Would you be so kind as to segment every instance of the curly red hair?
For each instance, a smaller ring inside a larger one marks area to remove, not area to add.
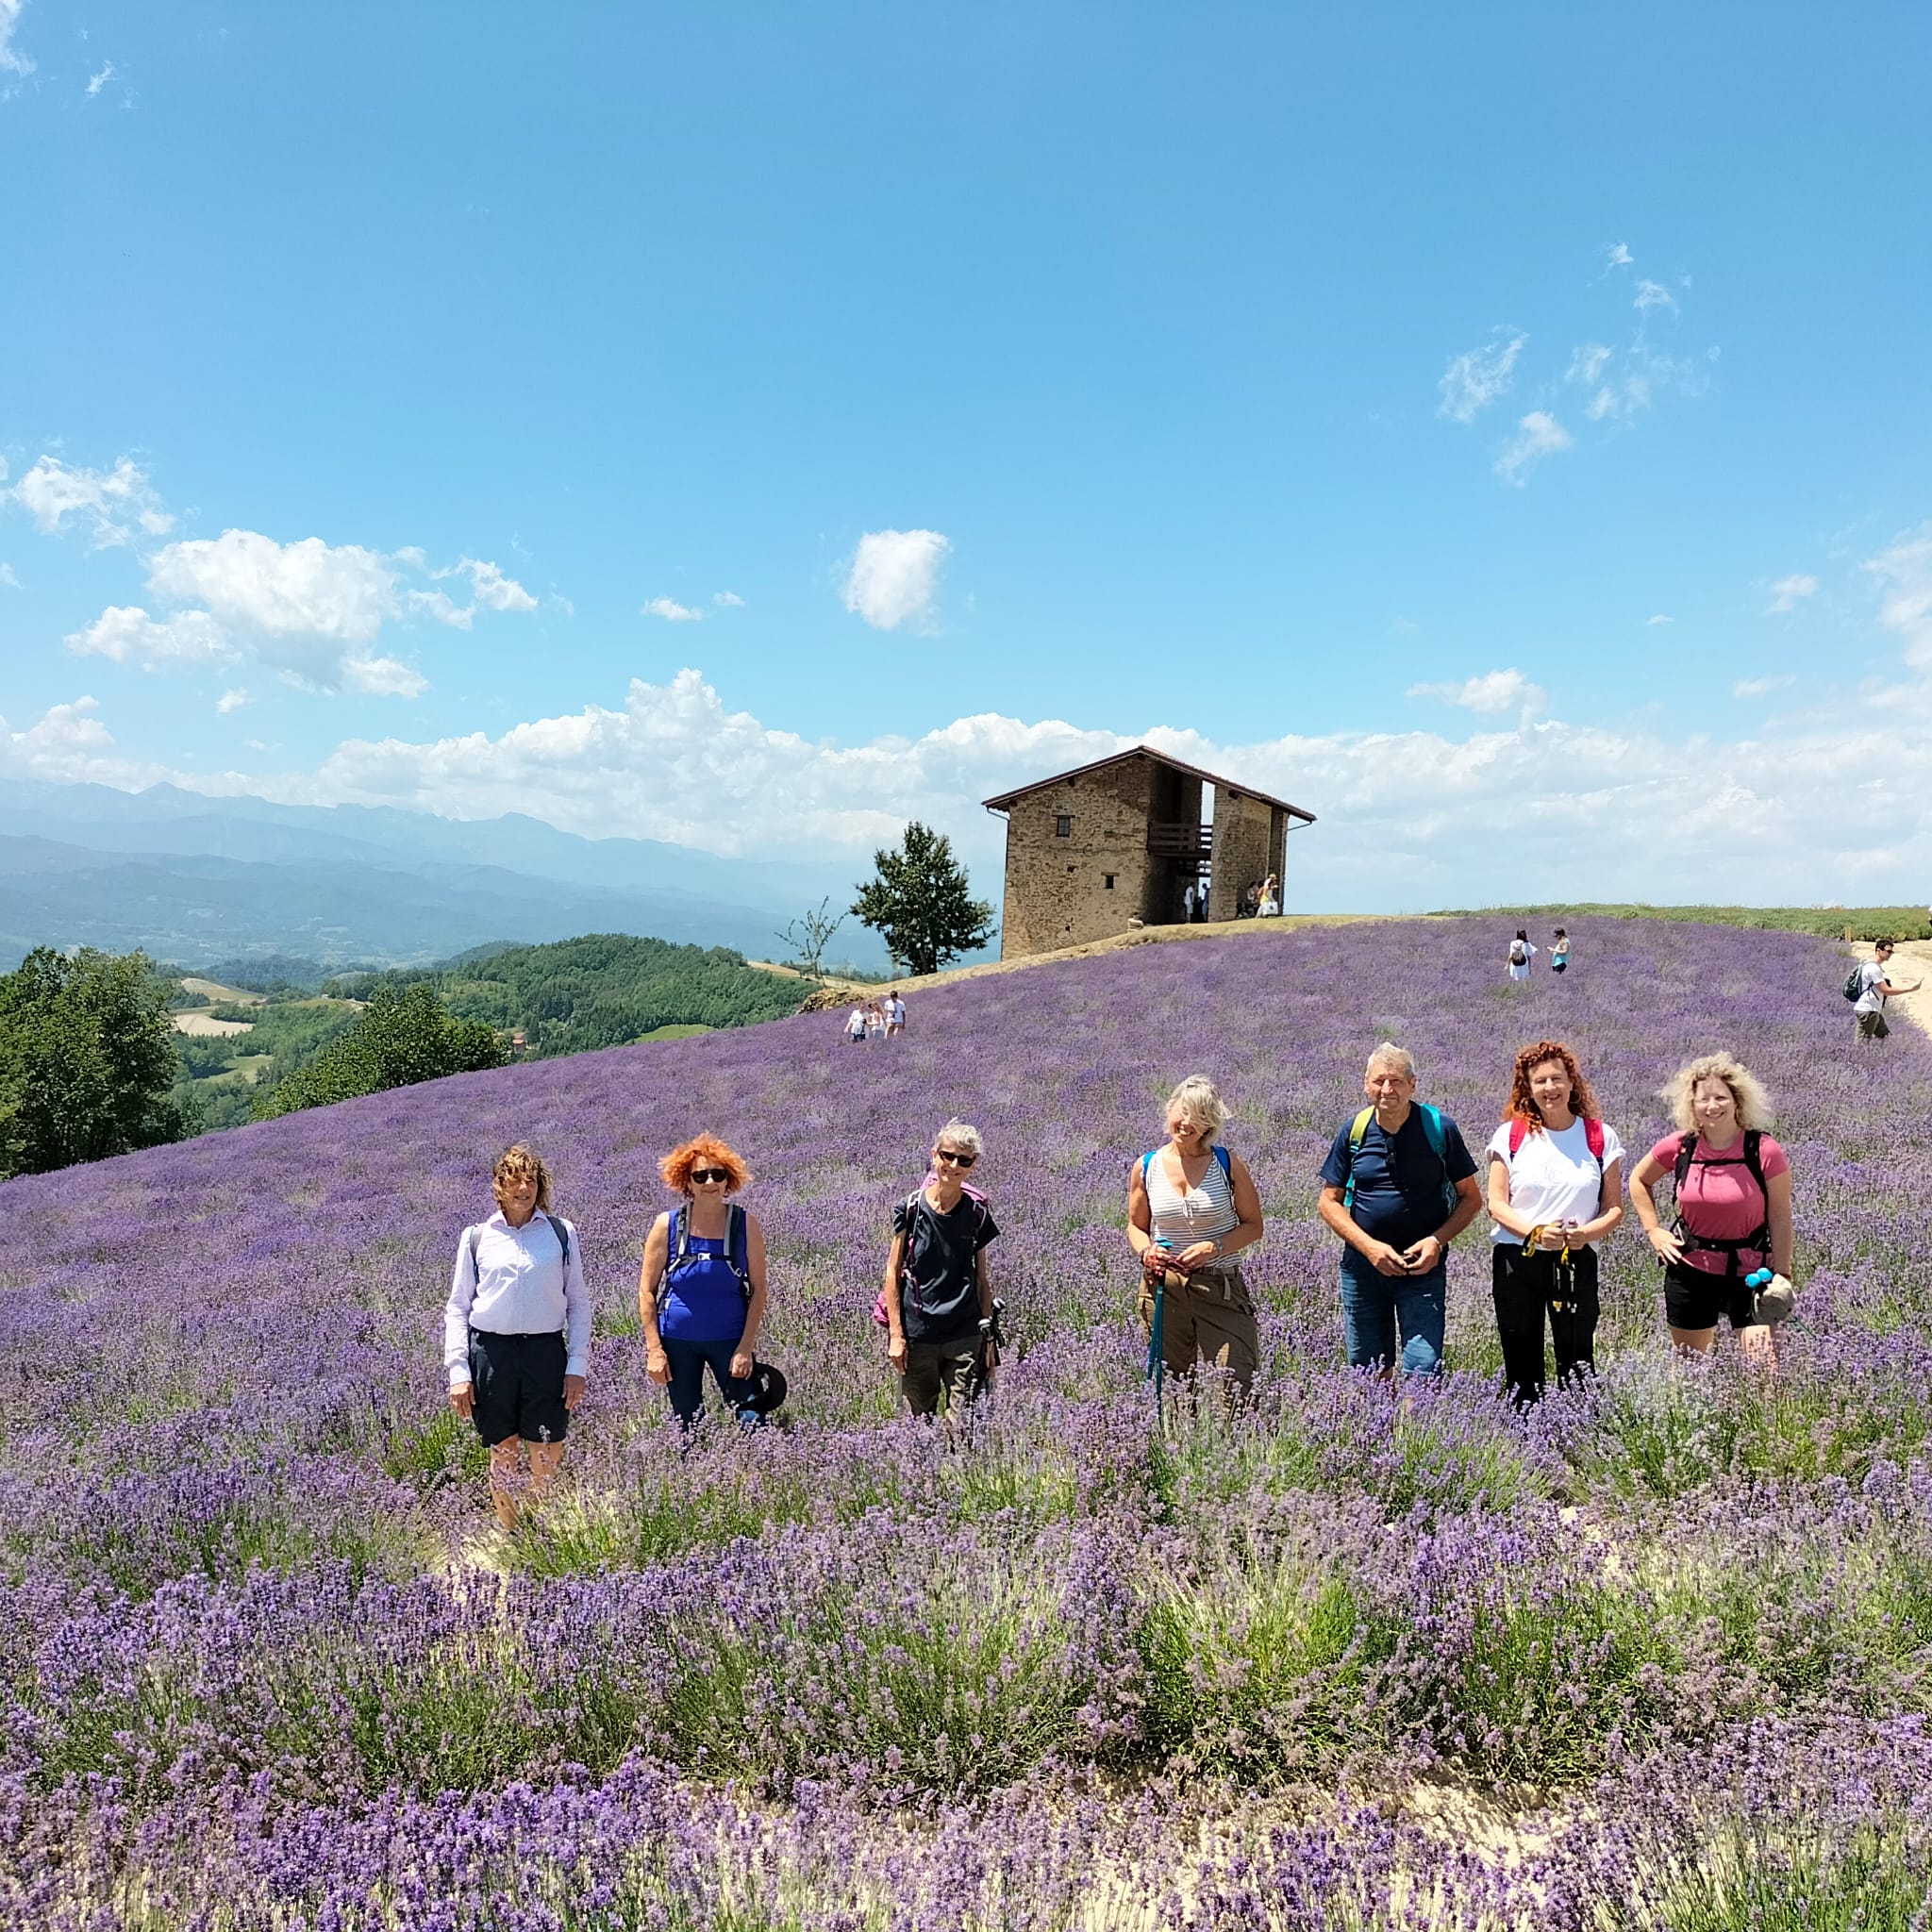
[[[743,1158],[718,1137],[702,1133],[676,1148],[660,1161],[660,1173],[667,1187],[681,1195],[691,1192],[691,1174],[700,1165],[721,1167],[731,1176],[724,1191],[728,1194],[739,1191],[753,1177]]]
[[[1501,1117],[1504,1122],[1523,1119],[1531,1133],[1543,1131],[1542,1116],[1531,1093],[1530,1075],[1536,1067],[1552,1059],[1561,1062],[1572,1083],[1570,1105],[1573,1114],[1579,1118],[1600,1118],[1600,1108],[1572,1050],[1564,1042],[1543,1040],[1524,1047],[1515,1058],[1509,1099]]]

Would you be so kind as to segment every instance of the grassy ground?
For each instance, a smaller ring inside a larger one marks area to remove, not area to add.
[[[1675,907],[1605,903],[1576,903],[1477,908],[1473,914],[1524,924],[1590,915],[1628,919],[1649,919],[1733,925],[1754,929],[1799,931],[1834,939],[1872,940],[1882,937],[1900,939],[1932,939],[1932,922],[1926,907],[1798,907],[1766,908],[1707,905]]]

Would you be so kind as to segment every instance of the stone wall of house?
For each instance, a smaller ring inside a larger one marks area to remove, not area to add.
[[[1263,879],[1272,869],[1280,874],[1282,831],[1278,828],[1286,816],[1267,802],[1227,787],[1218,787],[1215,794],[1209,912],[1217,920],[1233,919],[1248,887]]]

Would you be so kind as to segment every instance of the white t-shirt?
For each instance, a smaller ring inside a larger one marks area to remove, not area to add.
[[[1530,968],[1530,963],[1537,955],[1539,950],[1534,943],[1526,941],[1511,941],[1507,958],[1511,976],[1527,977]]]
[[[1589,1149],[1586,1124],[1580,1118],[1559,1133],[1527,1133],[1512,1160],[1509,1152],[1510,1124],[1501,1124],[1488,1145],[1488,1155],[1503,1160],[1509,1173],[1509,1206],[1533,1223],[1593,1220],[1599,1211],[1603,1178]],[[1604,1172],[1623,1158],[1624,1149],[1613,1127],[1604,1124]],[[1491,1237],[1494,1244],[1521,1243],[1522,1238],[1494,1224]]]
[[[1887,997],[1876,990],[1880,984],[1886,982],[1889,970],[1889,963],[1880,963],[1874,959],[1864,963],[1859,969],[1861,993],[1854,1007],[1854,1011],[1859,1013],[1881,1013]]]
[[[888,1023],[904,1025],[907,1010],[903,1001],[894,996],[888,1001],[885,1010]]]

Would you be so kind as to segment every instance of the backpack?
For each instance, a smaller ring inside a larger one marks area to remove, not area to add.
[[[1584,1121],[1588,1150],[1598,1165],[1600,1181],[1604,1175],[1606,1143],[1604,1124],[1600,1119],[1586,1117]],[[1512,1160],[1523,1145],[1528,1131],[1529,1123],[1519,1115],[1511,1119],[1509,1125],[1508,1147]]]
[[[745,1209],[737,1203],[726,1202],[725,1258],[748,1307],[754,1291],[748,1267],[748,1223]],[[691,1261],[690,1205],[688,1201],[675,1209],[668,1235],[671,1249],[656,1293],[660,1308],[668,1293],[672,1274]]]
[[[541,1217],[548,1223],[559,1244],[562,1263],[567,1273],[570,1257],[570,1243],[565,1223],[541,1209]],[[465,1230],[464,1241],[472,1264],[474,1277],[480,1288],[480,1265],[477,1253],[482,1224],[474,1224]]]
[[[1853,969],[1844,983],[1842,990],[1843,996],[1847,1001],[1855,1002],[1861,998],[1865,990],[1864,968],[1862,963]]]
[[[906,1236],[906,1246],[901,1257],[900,1288],[903,1307],[907,1266],[909,1261],[910,1222],[924,1201],[925,1184],[923,1180],[908,1196],[904,1206],[908,1224]],[[962,1195],[974,1203],[976,1210],[975,1234],[981,1231],[990,1216],[989,1198],[985,1192],[966,1183],[962,1183]],[[884,1289],[877,1293],[872,1313],[874,1322],[881,1327],[891,1327]]]
[[[1512,941],[1510,945],[1508,958],[1511,965],[1523,964],[1526,961],[1527,954],[1524,942],[1520,941]]]
[[[1415,1103],[1413,1107],[1422,1119],[1426,1142],[1442,1168],[1441,1194],[1444,1210],[1453,1212],[1457,1197],[1456,1185],[1448,1178],[1446,1171],[1446,1138],[1440,1110],[1426,1104]],[[1348,1141],[1349,1171],[1342,1200],[1343,1209],[1352,1209],[1356,1188],[1354,1164],[1375,1111],[1372,1106],[1360,1110],[1351,1124]]]
[[[1760,1156],[1761,1132],[1756,1128],[1743,1132],[1743,1162],[1765,1200],[1765,1218],[1752,1235],[1741,1240],[1707,1239],[1689,1230],[1679,1206],[1673,1232],[1678,1235],[1687,1250],[1724,1254],[1727,1258],[1726,1277],[1736,1276],[1740,1271],[1738,1255],[1746,1250],[1768,1257],[1771,1245],[1768,1188]],[[1683,1135],[1674,1172],[1674,1184],[1677,1201],[1681,1204],[1683,1189],[1699,1141],[1695,1133]]]

